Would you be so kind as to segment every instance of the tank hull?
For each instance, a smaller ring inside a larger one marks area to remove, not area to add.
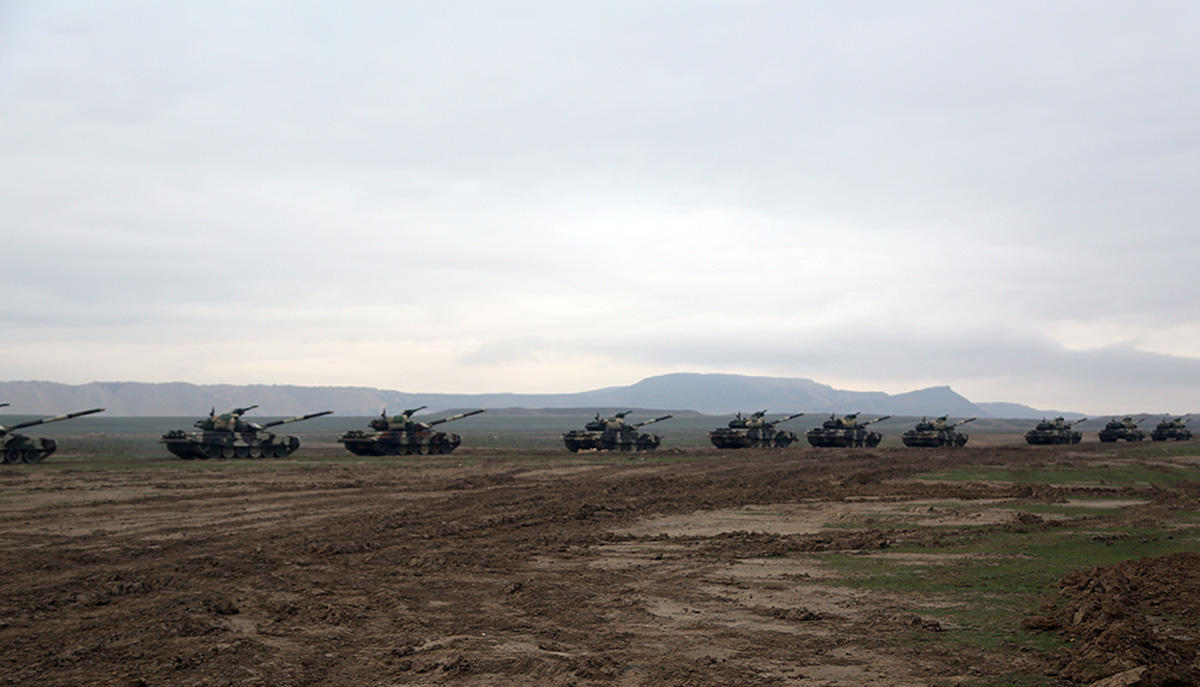
[[[635,431],[617,431],[573,430],[562,435],[563,442],[568,451],[575,452],[589,450],[626,452],[631,451],[652,451],[657,449],[661,442],[661,436],[648,433],[639,433]]]
[[[1151,439],[1154,441],[1179,440],[1189,440],[1193,437],[1191,430],[1186,428],[1157,428],[1151,432]]]
[[[840,429],[814,428],[806,433],[806,440],[814,447],[873,447],[878,446],[882,439],[882,435],[877,432],[868,431],[862,428]]]
[[[770,428],[719,428],[709,433],[710,442],[718,449],[763,448],[781,448],[786,447],[797,440],[798,436],[794,432]]]
[[[43,438],[34,438],[20,434],[8,434],[0,439],[0,456],[5,464],[37,464],[57,450],[57,444],[53,439]]]
[[[1098,431],[1098,437],[1101,442],[1108,443],[1112,443],[1123,440],[1129,442],[1143,441],[1146,436],[1145,432],[1139,429],[1117,428],[1106,428]]]
[[[947,430],[922,431],[914,430],[908,430],[901,435],[901,440],[906,447],[944,447],[955,448],[965,446],[970,436],[966,433]]]
[[[291,455],[300,447],[300,439],[295,436],[282,436],[263,431],[253,432],[203,431],[190,432],[175,430],[164,435],[160,440],[173,455],[186,460],[217,458],[224,459],[281,458]]]
[[[339,437],[338,441],[344,445],[347,450],[356,455],[369,456],[448,454],[454,451],[462,442],[460,434],[428,430],[412,431],[384,431],[378,432],[351,430]]]
[[[1071,430],[1031,430],[1024,435],[1027,443],[1031,445],[1055,445],[1078,444],[1082,438],[1082,432]]]

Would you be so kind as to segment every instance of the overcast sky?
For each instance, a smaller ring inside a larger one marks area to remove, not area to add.
[[[1079,411],[1200,410],[1200,87],[1200,2],[1173,2],[646,2],[5,2],[0,0],[0,221],[2,232],[0,379],[362,385],[418,392],[561,392],[632,383],[648,375],[684,370],[806,377],[842,388],[896,392],[945,383],[974,401],[1004,400]]]

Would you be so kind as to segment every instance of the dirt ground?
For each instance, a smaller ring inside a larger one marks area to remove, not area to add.
[[[1012,503],[1067,504],[1083,497],[1131,521],[1159,511],[1200,508],[1197,486],[1124,485],[1101,501],[1094,487],[913,479],[920,473],[967,466],[1029,466],[1111,460],[1108,447],[969,447],[957,451],[890,449],[661,452],[649,460],[581,459],[550,451],[521,453],[463,449],[435,465],[408,458],[360,463],[335,456],[336,446],[302,448],[310,461],[129,466],[107,469],[6,466],[0,473],[0,571],[0,679],[12,684],[217,685],[411,684],[522,685],[917,685],[1002,684],[1004,674],[1034,675],[1029,684],[1086,684],[1116,676],[1114,684],[1163,684],[1195,674],[1199,585],[1181,583],[1180,571],[1196,572],[1197,560],[1178,558],[1142,563],[1155,574],[1086,566],[1047,592],[1052,602],[1029,610],[1023,629],[1072,637],[1065,649],[1003,646],[993,650],[941,641],[897,641],[898,637],[955,633],[953,621],[915,613],[905,593],[834,584],[839,573],[812,554],[838,552],[921,563],[922,553],[892,551],[905,540],[1021,526]],[[930,526],[917,530],[871,526],[883,514],[920,516]],[[1151,674],[1152,663],[1173,660],[1174,672]],[[1161,460],[1195,466],[1195,456],[1171,455]],[[1024,524],[1050,528],[1056,516],[1048,514]],[[1129,649],[1118,663],[1104,663],[1116,647]],[[1128,634],[1104,636],[1118,620]]]

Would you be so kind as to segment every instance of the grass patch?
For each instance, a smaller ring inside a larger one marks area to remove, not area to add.
[[[1123,511],[1125,507],[1092,507],[1081,505],[1022,503],[1012,503],[1008,504],[995,504],[990,507],[1021,512],[1025,512],[1042,515],[1060,515],[1078,517],[1116,515]]]
[[[1022,631],[1020,622],[1053,593],[1055,581],[1072,570],[1112,564],[1132,558],[1159,556],[1196,549],[1196,540],[1163,530],[1113,527],[1105,530],[1110,536],[1096,537],[1092,532],[1066,531],[1057,528],[1030,532],[994,531],[989,535],[951,540],[936,548],[905,544],[888,550],[893,553],[956,554],[962,556],[927,562],[845,554],[827,554],[813,556],[840,573],[840,579],[831,584],[926,598],[931,604],[913,611],[955,625],[955,631],[943,633],[914,632],[897,635],[899,641],[948,643],[993,651],[1011,651],[1025,645],[1051,651],[1062,644],[1055,635]]]
[[[1154,442],[1148,441],[1144,443],[1127,447],[1128,455],[1144,458],[1158,456],[1200,456],[1200,441],[1193,440],[1181,442],[1175,441]]]
[[[913,478],[952,482],[1008,482],[1020,484],[1079,485],[1111,485],[1152,484],[1161,486],[1189,482],[1200,482],[1200,469],[1187,467],[1130,465],[1080,467],[1050,466],[1027,468],[999,467],[979,467],[959,468],[917,475]]]

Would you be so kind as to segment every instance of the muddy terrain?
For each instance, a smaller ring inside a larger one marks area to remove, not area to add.
[[[969,447],[957,450],[905,449],[670,450],[639,458],[536,450],[462,449],[451,456],[364,460],[348,457],[334,444],[315,444],[282,461],[124,461],[66,453],[56,463],[0,469],[0,571],[0,678],[11,684],[213,685],[420,684],[493,685],[960,685],[1188,684],[1196,677],[1200,616],[1196,550],[1200,515],[1200,446]]]

